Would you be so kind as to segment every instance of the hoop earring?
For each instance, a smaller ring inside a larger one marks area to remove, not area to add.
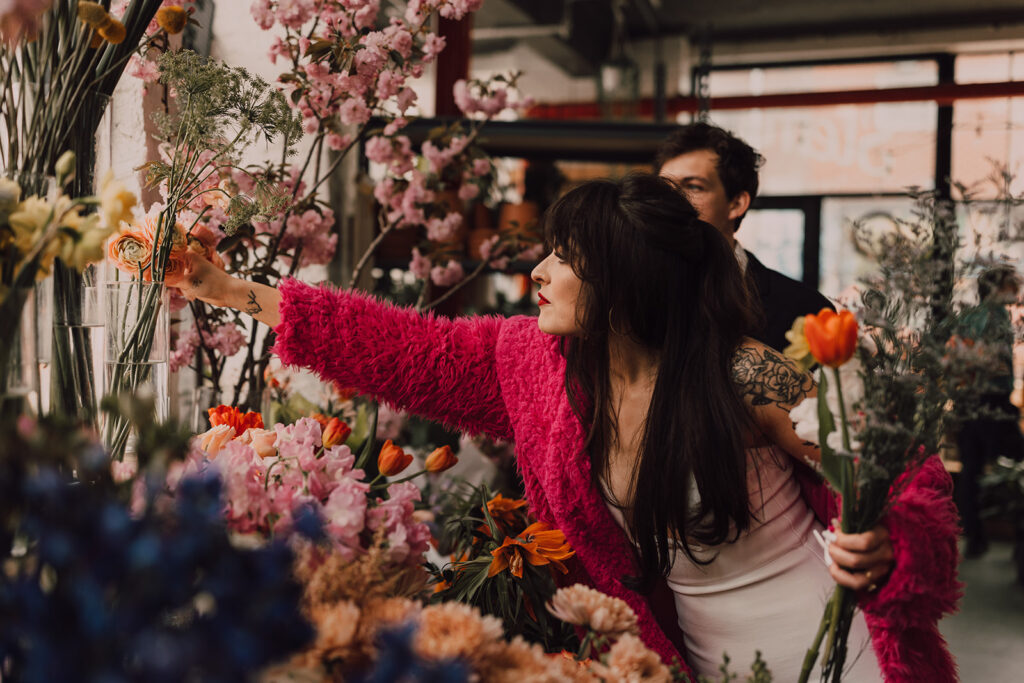
[[[608,325],[609,331],[619,336],[627,336],[615,329],[612,318],[614,307],[609,309],[608,316]]]

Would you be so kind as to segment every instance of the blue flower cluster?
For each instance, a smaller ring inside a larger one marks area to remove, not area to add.
[[[415,632],[415,625],[407,625],[393,629],[386,630],[379,634],[376,643],[378,650],[373,668],[362,676],[355,679],[359,683],[393,683],[398,680],[407,683],[468,683],[470,674],[470,670],[467,664],[459,660],[452,660],[433,662],[424,660],[417,655],[412,646],[412,639]]]
[[[208,475],[183,481],[175,499],[147,505],[143,513],[132,516],[108,475],[109,462],[101,449],[85,447],[74,460],[74,473],[66,460],[42,455],[33,461],[30,448],[20,454],[0,445],[0,538],[4,571],[0,573],[0,679],[33,682],[72,681],[121,682],[238,681],[304,647],[314,632],[299,611],[302,590],[292,576],[292,552],[278,543],[254,551],[232,547],[221,516],[220,480]]]

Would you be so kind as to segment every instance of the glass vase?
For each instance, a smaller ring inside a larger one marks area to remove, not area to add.
[[[39,362],[41,384],[48,395],[50,411],[69,416],[98,431],[100,426],[100,403],[104,388],[104,313],[102,305],[102,289],[93,283],[93,275],[88,269],[79,285],[74,288],[74,298],[63,297],[59,306],[51,308],[51,334],[48,345],[40,344],[41,352]],[[41,296],[54,303],[52,279]]]
[[[37,342],[38,338],[34,290],[30,288],[15,288],[7,292],[3,302],[3,308],[6,320],[14,320],[13,324],[5,321],[0,337],[0,414],[5,420],[27,413],[39,413],[39,382],[37,360]]]
[[[104,325],[105,357],[104,394],[130,400],[134,407],[152,401],[156,420],[167,420],[169,412],[169,318],[168,293],[161,282],[119,281],[104,284],[103,292],[105,316]],[[104,443],[114,458],[119,460],[134,450],[134,436],[131,421],[123,412],[108,414],[104,426]]]

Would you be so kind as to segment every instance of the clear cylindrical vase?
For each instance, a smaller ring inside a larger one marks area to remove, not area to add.
[[[169,320],[168,293],[161,282],[120,281],[105,284],[103,293],[105,313],[105,393],[139,405],[153,403],[156,420],[166,420],[169,412],[168,374],[169,370]],[[134,437],[132,425],[128,415],[113,413],[106,417],[104,428],[104,441],[113,458],[120,459],[134,448]]]
[[[39,380],[37,362],[38,336],[34,292],[32,288],[16,288],[6,293],[3,309],[10,312],[14,318],[13,322],[7,322],[0,336],[0,413],[5,417],[12,417],[26,412],[37,413],[39,408]]]

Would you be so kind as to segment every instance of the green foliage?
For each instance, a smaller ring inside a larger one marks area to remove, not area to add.
[[[522,577],[516,577],[507,569],[489,578],[488,573],[493,558],[492,551],[499,547],[508,535],[516,536],[531,522],[524,506],[496,519],[488,511],[487,502],[493,498],[486,485],[478,487],[463,483],[445,497],[445,505],[438,516],[441,528],[439,552],[457,558],[442,568],[428,563],[428,569],[442,588],[432,596],[435,602],[456,601],[476,606],[484,613],[501,618],[508,637],[519,635],[529,641],[539,643],[548,651],[577,650],[578,641],[573,628],[547,613],[546,606],[556,589],[551,565],[534,566],[524,561]]]

